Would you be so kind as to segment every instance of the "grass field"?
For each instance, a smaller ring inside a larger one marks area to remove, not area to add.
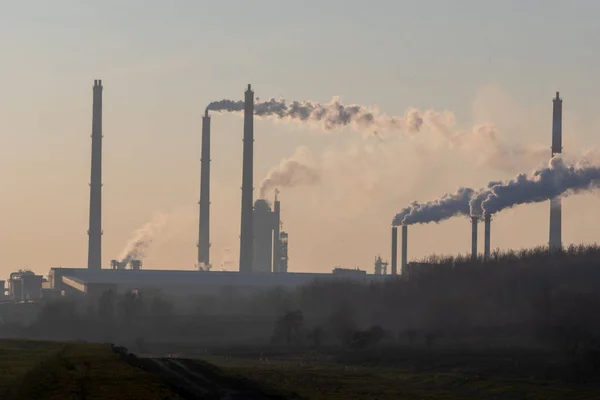
[[[63,400],[68,399],[159,399],[163,400],[170,399],[176,400],[182,398],[173,392],[156,376],[121,361],[118,355],[114,353],[109,345],[78,343],[61,343],[13,340],[0,340],[0,398],[24,400],[47,399]]]
[[[597,389],[539,381],[530,379],[517,379],[468,376],[462,373],[416,373],[390,368],[347,366],[331,362],[317,362],[298,359],[280,360],[236,358],[219,356],[206,356],[202,359],[218,366],[228,373],[248,378],[287,392],[294,392],[304,398],[315,399],[440,399],[448,400],[489,399],[515,399],[548,400],[553,399],[590,400],[600,398],[600,393]]]
[[[312,399],[465,399],[539,400],[558,399],[583,400],[600,398],[597,387],[551,382],[532,378],[522,379],[492,375],[480,376],[457,369],[434,369],[439,372],[418,371],[396,367],[370,366],[335,362],[333,357],[320,357],[316,354],[263,356],[232,352],[228,355],[204,355],[197,361],[174,358],[142,359],[115,351],[110,345],[79,343],[63,343],[17,340],[0,340],[0,399],[13,400],[60,399],[174,399],[216,398],[275,399],[297,398]],[[188,387],[185,391],[174,391],[176,387]]]

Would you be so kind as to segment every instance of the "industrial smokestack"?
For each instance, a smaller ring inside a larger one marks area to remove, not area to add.
[[[397,251],[398,237],[398,233],[397,226],[393,226],[392,229],[392,237],[391,258],[391,274],[393,275],[397,275]]]
[[[472,218],[471,216],[472,226],[472,246],[471,257],[473,262],[477,261],[478,251],[477,253],[478,225],[478,218],[477,216],[473,216]]]
[[[251,88],[250,83],[245,94],[244,115],[243,150],[242,192],[241,209],[240,261],[239,272],[252,272],[253,254],[253,143],[254,139],[253,132],[254,104],[254,93]]]
[[[93,93],[92,141],[91,160],[90,201],[89,226],[88,234],[89,238],[88,247],[88,269],[101,269],[101,238],[102,234],[101,219],[101,213],[102,209],[101,204],[102,198],[101,194],[102,184],[102,93],[103,89],[101,80],[94,80]]]
[[[197,264],[199,268],[204,269],[210,266],[210,124],[211,120],[206,109],[205,114],[202,118],[201,160],[201,170],[199,212],[199,225],[198,248],[198,253]]]
[[[549,245],[550,251],[556,251],[562,248],[561,226],[562,220],[562,206],[560,197],[551,199],[550,204],[549,238]],[[562,100],[559,96],[559,92],[556,92],[556,96],[553,100],[553,113],[552,136],[552,142],[551,157],[562,153]]]
[[[272,271],[276,273],[281,272],[280,232],[280,202],[278,198],[278,191],[276,188],[275,195],[273,214],[273,253],[272,262],[273,264]]]
[[[402,252],[401,269],[402,267],[401,273],[404,274],[406,270],[407,264],[407,244],[408,226],[403,224],[402,229]]]
[[[486,214],[484,218],[484,261],[489,261],[490,257],[491,241],[491,216],[490,214]]]

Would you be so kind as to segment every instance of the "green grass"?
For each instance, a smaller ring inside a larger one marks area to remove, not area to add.
[[[524,399],[541,400],[564,399],[583,400],[600,398],[600,393],[596,390],[578,386],[568,386],[541,381],[522,379],[484,378],[470,377],[460,373],[414,373],[391,368],[362,367],[346,366],[334,363],[293,360],[270,360],[266,361],[209,356],[202,359],[219,366],[228,373],[259,381],[269,386],[290,392],[294,392],[305,398],[316,399],[448,399]]]
[[[180,399],[155,376],[124,362],[114,353],[109,345],[80,343],[62,343],[27,341],[0,340],[0,398],[5,399],[25,400],[46,399],[145,399]]]

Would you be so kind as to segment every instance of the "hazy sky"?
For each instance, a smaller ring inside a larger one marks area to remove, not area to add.
[[[387,1],[257,1],[60,0],[0,1],[0,77],[0,174],[2,185],[0,200],[0,276],[22,267],[46,274],[50,266],[86,267],[92,87],[94,79],[104,80],[103,265],[119,255],[132,232],[160,211],[170,216],[144,262],[148,269],[192,269],[196,259],[201,114],[207,103],[223,98],[242,99],[247,84],[251,82],[257,96],[326,102],[339,95],[343,102],[375,106],[389,115],[402,115],[409,107],[453,112],[457,129],[471,130],[478,123],[494,124],[500,141],[513,145],[550,145],[552,96],[559,89],[564,100],[564,152],[598,147],[600,72],[600,4],[596,1],[477,1],[473,0]],[[509,169],[483,163],[476,150],[453,147],[426,130],[411,138],[391,132],[383,140],[364,137],[351,129],[326,133],[312,127],[255,121],[255,181],[257,185],[269,169],[304,145],[325,168],[321,185],[281,190],[283,224],[290,236],[290,271],[329,271],[335,266],[371,268],[376,254],[389,258],[391,218],[412,200],[428,201],[461,185],[479,187],[489,180],[510,178],[516,171],[533,169],[539,160],[520,158]],[[215,268],[236,269],[239,247],[242,119],[237,115],[212,115],[212,258]],[[492,246],[504,248],[545,244],[548,239],[548,203],[505,211],[494,221]],[[438,224],[410,228],[410,260],[431,253],[462,253],[470,251],[469,220],[457,219]],[[563,207],[563,237],[565,242],[595,242],[600,236],[600,200],[592,194],[565,199]]]

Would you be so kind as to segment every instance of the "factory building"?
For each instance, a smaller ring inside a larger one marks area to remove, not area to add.
[[[42,289],[43,277],[40,275],[36,275],[31,271],[21,270],[10,274],[9,282],[9,286],[8,290],[10,299],[18,302],[23,301],[36,301],[41,299],[42,295]]]
[[[367,275],[365,271],[354,269],[350,270],[337,268],[330,273],[288,273],[284,274],[266,273],[242,273],[235,271],[214,271],[206,272],[190,270],[154,270],[110,269],[92,270],[79,268],[51,268],[47,278],[51,287],[56,291],[60,291],[67,296],[84,295],[95,298],[108,290],[119,292],[138,289],[142,292],[158,292],[175,297],[182,297],[201,294],[220,294],[224,291],[234,290],[238,293],[250,293],[254,291],[276,287],[293,288],[316,281],[350,280],[365,282],[381,279],[383,276]]]
[[[288,234],[281,231],[280,208],[280,202],[278,198],[278,191],[276,191],[273,210],[268,201],[264,199],[255,200],[253,214],[253,228],[254,234],[253,247],[253,272],[264,272],[287,273],[288,269]]]

